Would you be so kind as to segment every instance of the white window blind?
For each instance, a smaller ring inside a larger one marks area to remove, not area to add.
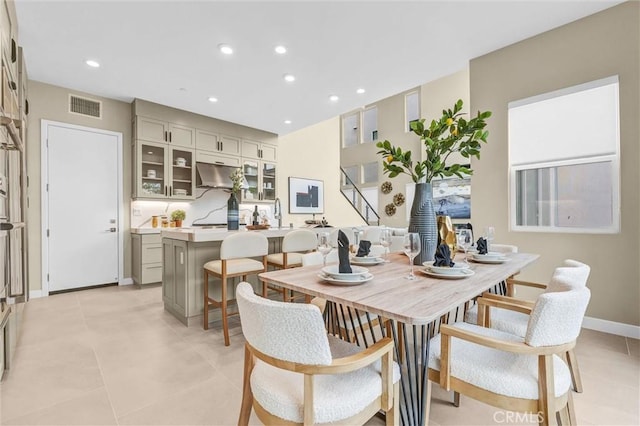
[[[583,158],[595,156],[614,155],[617,151],[619,137],[618,76],[603,79],[521,100],[510,102],[508,106],[510,162],[512,166],[555,161],[579,157]]]

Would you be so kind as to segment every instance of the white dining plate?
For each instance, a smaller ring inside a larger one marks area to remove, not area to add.
[[[342,281],[357,281],[361,279],[369,273],[368,269],[362,267],[356,266],[352,266],[352,273],[340,273],[338,264],[322,267],[322,272],[327,276]]]
[[[460,269],[460,273],[456,274],[447,273],[443,274],[434,271],[429,267],[422,269],[417,269],[427,275],[432,277],[446,279],[460,279],[472,276],[476,273],[473,270],[467,269]]]
[[[480,257],[483,255],[475,255],[469,260],[471,260],[478,263],[493,264],[499,264],[507,262],[511,260],[510,258],[506,257],[487,257],[489,258]]]
[[[354,257],[350,259],[350,263],[352,264],[359,265],[375,265],[379,264],[384,263],[384,259],[377,257]]]
[[[439,274],[451,274],[456,275],[460,274],[460,271],[464,269],[469,269],[469,266],[461,262],[456,263],[453,267],[446,266],[446,267],[437,266],[433,265],[433,262],[429,261],[422,264],[426,267],[432,271]]]
[[[369,273],[361,274],[359,279],[356,280],[352,279],[339,279],[322,273],[317,276],[326,282],[337,285],[351,286],[355,285],[359,285],[369,281],[373,279],[373,275]]]

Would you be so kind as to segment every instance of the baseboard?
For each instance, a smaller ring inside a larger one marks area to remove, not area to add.
[[[123,278],[119,283],[120,286],[127,285],[133,285],[134,283],[133,279],[131,278]]]
[[[32,299],[44,297],[43,291],[41,290],[30,290],[29,293],[29,298]]]
[[[638,326],[589,317],[584,317],[582,327],[588,329],[604,332],[616,335],[638,339],[640,339],[640,326]]]

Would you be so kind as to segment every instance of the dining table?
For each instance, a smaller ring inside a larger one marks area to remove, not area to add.
[[[325,311],[329,332],[350,340],[349,334],[341,334],[335,324],[351,324],[351,329],[358,332],[353,342],[364,347],[382,337],[391,334],[395,344],[395,358],[401,368],[400,420],[403,425],[425,425],[429,421],[425,417],[426,405],[429,341],[438,331],[440,324],[463,320],[465,310],[474,299],[484,292],[492,289],[536,260],[540,255],[525,253],[507,253],[503,262],[482,263],[473,261],[473,256],[469,256],[469,269],[473,272],[463,277],[447,276],[436,277],[425,271],[425,266],[414,264],[415,280],[407,279],[410,268],[408,257],[401,253],[391,253],[387,256],[388,262],[367,266],[368,271],[372,276],[369,280],[361,283],[341,282],[337,285],[326,281],[322,273],[323,265],[317,265],[270,271],[259,274],[259,278],[263,281],[311,296],[323,298],[328,302]],[[454,258],[456,263],[465,263],[461,253]]]

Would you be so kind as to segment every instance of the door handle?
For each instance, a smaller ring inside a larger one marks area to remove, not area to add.
[[[106,232],[113,233],[117,232],[117,228],[113,227],[108,229],[107,228]]]
[[[173,132],[169,131],[169,142],[172,142],[172,133]]]
[[[164,140],[167,141],[168,141],[168,135],[167,137],[168,132],[166,131],[164,131]]]

